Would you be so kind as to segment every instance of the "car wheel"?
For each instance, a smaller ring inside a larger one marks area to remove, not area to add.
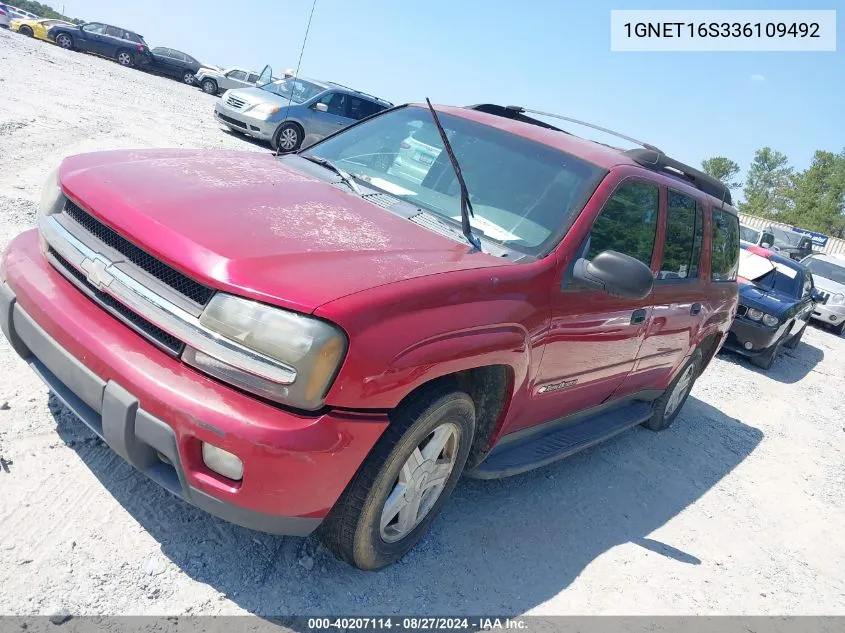
[[[119,50],[116,55],[116,59],[120,65],[130,67],[134,65],[134,59],[132,55],[129,51],[123,50]]]
[[[33,37],[34,35],[33,30],[28,26],[24,25],[19,28],[19,33],[28,37]]]
[[[641,425],[653,431],[661,431],[666,429],[672,424],[682,408],[699,374],[703,356],[700,350],[696,349],[673,381],[660,398],[653,403],[653,416]]]
[[[195,78],[194,73],[189,71],[187,71],[183,74],[182,79],[183,83],[187,84],[188,85],[193,85]]]
[[[304,136],[300,127],[296,123],[288,122],[280,126],[275,133],[271,144],[273,149],[281,153],[287,153],[295,151],[301,146]]]
[[[783,345],[787,348],[792,349],[796,348],[800,341],[806,329],[807,325],[805,322],[802,328],[794,335],[787,340]]]
[[[390,425],[360,468],[320,528],[321,539],[335,555],[360,569],[375,570],[395,562],[407,553],[425,534],[454,488],[463,470],[472,442],[475,423],[475,408],[470,397],[462,392],[433,388],[424,392],[410,403],[399,408],[391,416]]]
[[[69,50],[73,49],[73,40],[70,35],[64,33],[60,33],[56,38],[56,44],[61,48]]]
[[[204,79],[201,85],[202,89],[205,93],[215,95],[218,93],[218,86],[216,82],[212,79]]]

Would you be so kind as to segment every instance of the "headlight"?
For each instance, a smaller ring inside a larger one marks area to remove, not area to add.
[[[763,314],[762,320],[763,324],[770,327],[774,327],[779,324],[779,320],[775,317],[771,315],[767,314]]]
[[[764,313],[758,309],[749,308],[747,311],[745,316],[750,319],[756,321],[760,321],[762,318]]]
[[[59,169],[58,166],[51,170],[46,180],[42,189],[38,212],[42,215],[47,216],[60,212],[64,201],[59,182]]]
[[[257,105],[251,109],[251,113],[259,114],[265,116],[271,116],[280,112],[281,108],[280,106],[275,105],[268,103],[263,103]]]
[[[840,293],[836,293],[829,298],[828,303],[832,305],[840,305],[845,304],[845,294]]]
[[[207,373],[239,387],[273,400],[307,410],[318,410],[323,404],[323,399],[335,376],[346,351],[346,336],[340,329],[321,320],[230,295],[219,293],[213,297],[200,317],[200,323],[205,327],[257,353],[255,357],[244,357],[242,362],[228,358],[224,361],[189,347],[183,352],[183,361]]]

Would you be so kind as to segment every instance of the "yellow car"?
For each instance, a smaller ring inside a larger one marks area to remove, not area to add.
[[[66,21],[55,19],[14,19],[11,24],[11,29],[29,37],[34,37],[38,39],[50,42],[52,41],[47,35],[48,29],[52,26],[59,24],[70,25]]]

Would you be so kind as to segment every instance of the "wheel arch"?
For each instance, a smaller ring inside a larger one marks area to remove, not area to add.
[[[703,338],[696,349],[701,350],[702,356],[702,360],[699,374],[705,370],[720,348],[722,343],[726,337],[726,333],[718,331],[714,331]]]

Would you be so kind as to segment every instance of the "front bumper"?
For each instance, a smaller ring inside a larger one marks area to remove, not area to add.
[[[26,232],[12,241],[0,262],[0,326],[15,350],[75,414],[123,458],[173,494],[214,515],[249,528],[277,534],[307,535],[320,524],[388,424],[385,414],[360,415],[331,412],[310,416],[298,415],[267,404],[200,374],[157,348],[90,301],[48,263],[39,250],[36,231]],[[237,455],[244,463],[243,479],[237,483],[208,470],[201,458],[201,442],[208,442]]]
[[[775,328],[769,327],[763,324],[738,317],[734,321],[723,347],[732,351],[748,357],[756,356],[766,353],[780,338],[784,332],[784,325]]]
[[[840,325],[845,319],[845,305],[834,305],[816,304],[810,318],[831,325]]]
[[[247,113],[241,111],[230,107],[221,99],[215,105],[214,115],[216,120],[221,123],[234,130],[258,139],[269,142],[275,132],[277,124],[263,119],[251,116]]]

